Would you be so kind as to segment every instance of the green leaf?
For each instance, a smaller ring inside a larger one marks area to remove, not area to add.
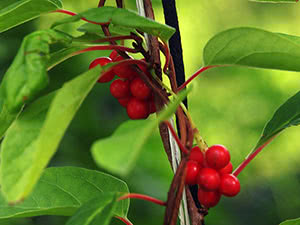
[[[0,3],[0,33],[16,26],[33,19],[39,17],[41,14],[53,11],[59,8],[62,8],[62,2],[59,0],[2,0]]]
[[[101,194],[101,196],[97,198],[93,199],[86,203],[81,207],[79,209],[67,222],[66,225],[99,225],[97,224],[105,225],[109,225],[111,218],[113,217],[115,208],[117,204],[117,197],[120,197],[120,195],[115,193],[108,193],[110,194],[104,193],[106,194]]]
[[[48,83],[47,68],[47,62],[49,59],[49,46],[57,42],[69,44],[72,40],[71,37],[61,32],[52,30],[41,30],[33,33],[25,37],[19,50],[12,64],[7,71],[0,86],[0,137],[2,137],[8,128],[17,116],[25,103],[31,101],[40,91],[46,87]]]
[[[294,219],[285,221],[281,223],[279,224],[281,225],[300,225],[300,219],[298,218],[299,219]]]
[[[78,28],[78,32],[79,31],[90,34],[95,34],[97,35],[101,38],[105,38],[106,36],[102,30],[103,29],[99,29],[99,25],[90,23],[85,23]],[[113,24],[109,24],[109,29],[111,36],[118,36],[127,35],[135,31],[133,28],[129,28],[125,27],[117,26]]]
[[[92,154],[95,161],[99,166],[104,168],[110,171],[124,176],[124,175],[128,174],[135,164],[140,152],[147,142],[149,138],[153,133],[153,132],[160,122],[169,119],[176,110],[181,101],[186,97],[189,91],[185,90],[186,91],[182,91],[174,101],[170,102],[168,106],[159,114],[157,119],[139,120],[130,120],[125,122],[119,126],[113,134],[113,135],[107,138],[96,141],[92,146]]]
[[[174,33],[175,29],[167,25],[165,25],[141,16],[134,12],[126,9],[116,8],[107,6],[109,7],[94,8],[90,9],[75,16],[68,17],[56,23],[52,26],[57,26],[63,24],[73,22],[80,20],[80,18],[84,17],[89,20],[99,23],[104,23],[109,22],[117,28],[115,29],[136,29],[143,32],[159,37],[166,42]]]
[[[5,138],[1,146],[1,155],[0,174],[2,191],[9,202],[16,202],[21,200],[28,196],[39,178],[42,172],[55,152],[67,128],[81,104],[96,82],[102,69],[100,66],[83,74],[64,84],[62,88],[57,91],[51,102],[50,96],[45,96],[27,107],[24,111],[12,125],[8,130]]]
[[[255,149],[260,146],[267,142],[270,139],[280,132],[287,128],[291,126],[296,126],[300,124],[300,92],[299,92],[293,96],[280,106],[274,114],[271,120],[267,123],[265,127],[262,135],[255,148]]]
[[[107,174],[97,171],[74,167],[55,167],[51,168],[47,168],[39,180],[31,195],[23,202],[17,205],[11,205],[7,204],[4,197],[0,194],[0,205],[1,209],[0,214],[0,219],[20,217],[30,217],[44,215],[51,215],[70,216],[74,214],[78,208],[92,199],[97,198],[100,196],[109,194],[112,192],[129,193],[126,183],[119,179]],[[117,202],[116,208],[112,211],[115,215],[126,218],[129,206],[129,199]]]
[[[255,2],[270,3],[295,3],[299,1],[300,0],[249,0]]]
[[[227,30],[220,33],[213,37],[206,45],[204,49],[203,58],[205,66],[214,65],[234,65],[283,70],[300,71],[300,38],[296,36],[286,35],[274,33],[259,29],[253,28],[236,28]]]

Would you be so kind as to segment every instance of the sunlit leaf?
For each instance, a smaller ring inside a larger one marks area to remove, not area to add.
[[[121,27],[118,29],[135,29],[161,38],[166,41],[175,33],[175,29],[169,26],[152,20],[148,18],[143,17],[132,11],[125,9],[111,7],[107,6],[108,7],[93,8],[79,14],[75,16],[69,17],[55,23],[53,26],[56,26],[67,23],[79,21],[83,17],[91,21],[99,23],[104,23],[109,22],[116,27],[114,28]]]
[[[300,219],[291,219],[293,220],[288,220],[281,223],[278,225],[300,225]]]
[[[300,92],[297,93],[297,94],[293,96],[280,106],[274,114],[271,120],[267,123],[262,135],[256,146],[256,148],[262,145],[277,134],[287,128],[291,126],[296,126],[300,124]]]
[[[4,195],[9,202],[16,202],[21,200],[29,195],[44,169],[55,152],[67,128],[81,104],[96,82],[101,70],[100,66],[83,74],[64,84],[62,88],[58,90],[53,98],[51,94],[42,98],[28,106],[12,125],[8,130],[5,138],[1,146],[1,162],[0,167],[1,189]]]
[[[59,0],[0,0],[0,33],[16,26],[30,20],[40,16],[41,14],[53,11],[59,8],[62,8],[62,2]]]
[[[261,29],[253,28],[236,28],[227,30],[220,33],[213,37],[207,44],[204,49],[203,57],[205,65],[234,65],[283,70],[300,71],[300,66],[299,62],[300,58],[300,38],[296,36],[286,35],[269,32]]]
[[[149,138],[153,133],[154,129],[158,127],[158,124],[162,121],[167,120],[176,110],[181,101],[187,96],[188,91],[182,91],[174,101],[173,101],[159,114],[157,119],[139,120],[130,120],[125,122],[119,126],[113,134],[113,135],[107,138],[98,140],[93,144],[92,149],[93,158],[99,166],[118,174],[124,175],[128,174],[135,164],[135,162],[144,146],[147,142]]]
[[[129,192],[126,183],[119,179],[104,173],[96,171],[73,167],[54,167],[52,168],[47,168],[42,175],[32,193],[25,201],[16,205],[11,205],[7,204],[4,197],[0,194],[0,205],[1,209],[0,214],[0,219],[22,217],[28,217],[44,215],[51,215],[70,216],[74,214],[79,207],[94,198],[98,199],[102,195],[108,195],[112,192],[125,193]],[[113,211],[113,214],[122,217],[126,217],[129,206],[129,199],[116,202],[116,206]]]
[[[270,3],[295,3],[299,1],[300,0],[248,0],[251,1],[255,2]]]

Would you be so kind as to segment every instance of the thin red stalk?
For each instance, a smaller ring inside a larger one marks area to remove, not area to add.
[[[118,201],[130,198],[140,199],[154,203],[162,206],[166,206],[166,202],[160,200],[146,195],[134,193],[130,193],[120,197],[118,200]]]
[[[207,70],[208,69],[216,67],[220,67],[218,66],[206,66],[208,67],[203,67],[201,68],[195,73],[186,81],[179,87],[178,87],[177,91],[179,91],[185,87],[195,78],[201,73]]]
[[[180,149],[184,154],[188,154],[188,151],[181,142],[175,131],[173,127],[169,121],[164,121],[164,122],[168,127],[174,138]]]
[[[163,45],[162,46],[164,50],[164,52],[166,59],[164,60],[166,60],[163,70],[164,73],[167,74],[167,70],[169,66],[170,60],[170,53],[169,48],[166,42],[163,41]]]
[[[79,51],[78,54],[90,51],[101,50],[117,50],[129,52],[133,53],[137,53],[138,52],[134,49],[122,46],[114,45],[106,45],[104,46],[92,46],[85,49]]]
[[[82,17],[81,16],[81,20],[83,20],[89,23],[100,25],[109,25],[110,23],[111,22],[107,22],[101,23],[88,20],[86,18]],[[56,13],[61,13],[73,16],[77,15],[77,14],[70,11],[64,10],[60,9],[62,10],[57,10],[53,11],[53,13],[58,12]]]
[[[276,136],[274,136],[262,145],[259,147],[244,160],[233,173],[234,176],[238,176],[243,169],[255,158],[257,154],[263,150]]]
[[[130,221],[122,217],[116,216],[114,217],[120,220],[126,224],[127,225],[133,225]]]

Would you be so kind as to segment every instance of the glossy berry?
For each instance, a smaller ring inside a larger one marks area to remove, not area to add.
[[[189,185],[193,185],[197,184],[197,176],[200,169],[200,165],[197,162],[193,161],[188,161],[186,167],[187,167],[186,170],[186,174],[185,183]]]
[[[234,175],[230,174],[224,174],[226,175],[222,175],[221,180],[220,186],[219,188],[219,192],[224,195],[230,197],[232,197],[236,195],[240,192],[240,183],[239,181]]]
[[[129,117],[129,118],[134,119],[144,119],[148,117],[149,113],[149,107],[147,102],[143,101],[133,97],[134,98],[131,98],[127,105],[126,110],[127,108],[127,113]]]
[[[89,67],[89,69],[91,69],[98,65],[104,66],[105,65],[108,63],[112,62],[112,60],[110,58],[106,57],[101,57],[99,58],[98,58],[92,61],[92,62]],[[114,77],[115,76],[113,71],[109,71],[111,72],[107,72],[99,78],[98,82],[103,83],[111,81]]]
[[[129,85],[129,81],[124,81],[120,79],[117,79],[112,82],[110,86],[110,91],[113,96],[118,99],[119,98],[124,98],[130,96]]]
[[[203,164],[204,156],[203,152],[202,152],[198,146],[196,146],[192,148],[191,151],[189,158],[189,160],[193,160],[197,162],[201,165]]]
[[[209,147],[206,152],[205,155],[206,161],[209,167],[216,169],[220,169],[226,166],[230,161],[230,155],[228,150],[222,145],[214,145],[210,147]]]
[[[113,70],[116,75],[121,78],[132,79],[136,76],[138,76],[138,73],[131,68],[132,67],[128,65],[126,66],[122,65],[119,65],[115,66]],[[114,61],[115,62],[124,60],[125,59],[121,56],[117,56]]]
[[[122,106],[126,108],[128,104],[129,100],[130,102],[131,97],[127,97],[123,98],[119,98],[118,101],[120,104]]]
[[[137,77],[135,79],[131,81],[130,86],[130,91],[132,95],[141,100],[144,100],[149,98],[151,94],[151,90],[145,83],[141,78]]]
[[[215,170],[210,168],[202,168],[199,172],[197,179],[197,183],[201,186],[200,187],[208,191],[214,191],[218,189],[221,181],[219,173]]]
[[[221,197],[221,194],[219,192],[215,191],[206,191],[200,188],[198,190],[198,199],[201,204],[207,208],[213,207],[217,205]]]
[[[226,166],[219,170],[219,174],[221,175],[228,174],[232,173],[233,167],[231,162],[229,162]]]

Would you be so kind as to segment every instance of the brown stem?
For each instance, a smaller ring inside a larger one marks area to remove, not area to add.
[[[98,6],[99,7],[101,7],[105,5],[106,0],[100,0]]]

